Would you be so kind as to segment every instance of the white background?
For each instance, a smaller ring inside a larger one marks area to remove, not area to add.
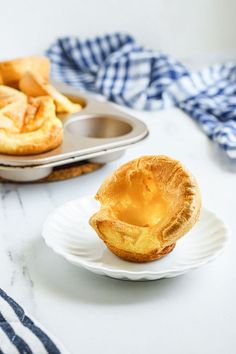
[[[170,109],[162,112],[144,113],[132,112],[147,123],[151,134],[143,144],[130,149],[124,157],[91,174],[67,181],[55,183],[28,185],[0,184],[0,286],[10,294],[60,340],[72,354],[236,354],[235,324],[236,320],[236,260],[235,253],[236,167],[224,160],[219,152],[188,116],[176,109]],[[144,283],[124,282],[98,276],[70,265],[46,247],[40,235],[43,221],[54,208],[64,202],[86,194],[95,193],[104,178],[120,164],[143,154],[159,154],[167,154],[182,161],[195,175],[200,185],[204,204],[223,218],[231,231],[231,242],[226,252],[213,263],[178,278]],[[162,49],[190,63],[205,64],[220,59],[235,58],[236,34],[236,1],[232,0],[104,0],[64,1],[0,0],[0,58],[7,58],[41,52],[58,36],[71,34],[86,37],[116,30],[128,31],[136,37],[139,42],[156,49]]]
[[[134,35],[138,41],[151,48],[163,50],[181,59],[194,60],[201,64],[214,60],[216,56],[222,59],[235,57],[236,47],[236,23],[235,19],[236,7],[236,0],[42,0],[38,1],[32,0],[0,0],[0,58],[9,58],[26,54],[37,53],[44,50],[56,37],[65,35],[92,36],[112,31],[126,31]]]

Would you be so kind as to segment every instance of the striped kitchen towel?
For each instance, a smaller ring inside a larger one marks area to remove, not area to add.
[[[148,50],[136,43],[132,36],[120,33],[115,33],[83,41],[74,37],[67,37],[56,40],[46,52],[52,63],[52,79],[72,85],[80,89],[87,90],[102,94],[109,100],[135,109],[150,110],[158,110],[174,106],[178,107],[190,115],[193,119],[197,121],[208,137],[219,145],[232,158],[236,158],[236,63],[217,64],[196,72],[191,72],[182,64],[170,56],[158,51]]]
[[[0,354],[69,354],[59,344],[48,335],[36,321],[28,317],[23,309],[10,297],[0,288]]]

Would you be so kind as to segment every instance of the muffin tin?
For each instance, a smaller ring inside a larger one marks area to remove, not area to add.
[[[54,166],[64,165],[78,161],[89,161],[101,163],[107,163],[120,157],[127,148],[145,138],[148,134],[148,130],[145,124],[132,116],[121,111],[112,104],[108,102],[97,99],[86,93],[78,94],[78,90],[61,84],[56,84],[57,89],[73,101],[80,103],[83,107],[81,111],[70,115],[61,117],[64,124],[64,137],[63,142],[60,147],[49,152],[41,154],[28,156],[20,156],[0,155],[0,176],[9,180],[22,181],[34,181],[43,178],[50,174]]]

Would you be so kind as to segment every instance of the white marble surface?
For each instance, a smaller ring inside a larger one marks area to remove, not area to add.
[[[236,317],[236,243],[234,238],[236,231],[235,216],[236,206],[235,167],[231,164],[227,163],[190,118],[175,108],[161,112],[137,114],[148,124],[151,134],[146,141],[129,150],[123,158],[91,174],[63,182],[30,185],[8,184],[0,184],[0,286],[11,295],[43,324],[52,333],[58,338],[72,354],[111,354],[157,354],[200,354],[234,354],[236,349],[235,325]],[[204,204],[215,211],[225,220],[231,231],[231,243],[223,255],[210,264],[180,277],[158,281],[140,283],[120,281],[96,275],[70,265],[46,247],[40,234],[42,224],[49,212],[62,203],[85,194],[95,193],[105,176],[123,162],[144,154],[161,154],[168,154],[182,161],[196,176],[200,184]]]

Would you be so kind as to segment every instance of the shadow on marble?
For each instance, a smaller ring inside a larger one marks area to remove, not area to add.
[[[187,274],[176,278],[159,280],[157,281],[137,282],[118,280],[107,277],[94,274],[84,269],[71,265],[59,256],[53,253],[45,244],[43,240],[40,238],[30,243],[25,251],[29,264],[31,276],[36,287],[43,287],[46,292],[54,293],[58,296],[66,298],[69,300],[78,301],[82,303],[116,305],[122,304],[141,303],[159,297],[167,299],[175,292],[175,294],[186,291],[196,291],[197,287],[197,282]],[[188,285],[186,290],[186,280]]]

